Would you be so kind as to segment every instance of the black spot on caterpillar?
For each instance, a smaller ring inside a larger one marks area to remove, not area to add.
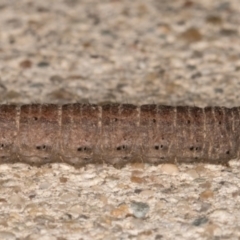
[[[164,163],[186,163],[203,162],[217,164],[227,164],[230,159],[239,158],[240,152],[240,108],[210,107],[203,108],[184,106],[176,106],[146,105],[138,106],[127,104],[109,104],[101,105],[76,103],[63,105],[47,104],[11,105],[0,105],[0,163],[22,162],[37,165],[54,162],[64,162],[76,166],[82,166],[89,163],[106,163],[116,165],[122,165],[132,162],[146,162],[155,164]]]

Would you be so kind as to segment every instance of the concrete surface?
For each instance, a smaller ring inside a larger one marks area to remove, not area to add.
[[[240,42],[239,38],[240,22],[240,2],[236,0],[131,0],[51,0],[0,0],[0,103],[12,103],[51,102],[55,103],[76,102],[125,102],[137,104],[150,103],[205,106],[209,105],[232,106],[240,106]],[[60,240],[73,239],[240,239],[240,163],[236,160],[230,162],[230,167],[198,164],[177,166],[168,164],[156,166],[137,164],[128,165],[121,170],[106,165],[85,167],[78,169],[62,164],[47,165],[40,168],[19,164],[0,166],[0,239],[55,239]]]

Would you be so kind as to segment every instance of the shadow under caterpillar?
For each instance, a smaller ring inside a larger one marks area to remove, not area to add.
[[[0,105],[0,163],[8,163],[21,162],[38,165],[55,162],[64,162],[76,166],[83,166],[90,163],[106,163],[119,166],[132,162],[145,162],[154,164],[167,163],[188,163],[203,162],[217,164],[227,164],[230,159],[240,158],[240,108],[213,107],[199,108],[200,107],[150,105],[137,106],[130,104],[109,104],[101,105],[76,103],[63,105],[47,104],[11,105]]]

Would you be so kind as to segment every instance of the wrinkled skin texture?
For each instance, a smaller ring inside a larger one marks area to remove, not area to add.
[[[206,162],[216,164],[227,164],[230,159],[238,158],[240,154],[239,138],[240,108],[210,107],[203,108],[183,106],[173,107],[174,106],[147,105],[137,106],[129,104],[109,104],[101,105],[76,103],[63,105],[45,104],[19,105],[0,105],[0,163],[24,162],[35,165],[39,165],[52,162],[64,162],[76,166],[83,166],[89,163],[106,163],[114,165],[124,165],[131,162],[146,162],[155,164],[171,162],[180,163]]]

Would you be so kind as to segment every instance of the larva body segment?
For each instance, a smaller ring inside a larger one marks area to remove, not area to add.
[[[99,154],[99,147],[98,142],[100,138],[96,137],[101,135],[100,129],[98,125],[99,117],[99,109],[97,105],[83,104],[67,104],[62,106],[62,110],[61,119],[62,117],[61,126],[61,139],[60,137],[61,145],[61,149],[60,153],[61,155],[62,161],[70,163],[74,165],[83,165],[87,163],[91,163],[93,159],[94,154]]]
[[[59,132],[58,117],[58,106],[53,104],[47,105],[31,104],[33,105],[22,105],[20,109],[19,126],[18,134],[15,143],[17,147],[16,155],[18,156],[21,161],[38,164],[50,162],[55,161],[56,155],[59,151],[58,130]]]
[[[159,130],[157,124],[157,112],[158,108],[157,105],[142,105],[139,109],[139,127],[138,125],[139,130],[137,145],[138,145],[140,150],[141,150],[140,155],[142,155],[143,160],[147,158],[148,158],[150,162],[154,163],[155,162],[162,157],[159,153],[159,149],[161,148],[161,144],[160,143],[161,139],[158,138],[160,137]]]
[[[176,111],[175,113],[176,108],[175,107],[167,106],[158,106],[157,118],[157,123],[158,127],[157,131],[158,141],[159,146],[160,144],[160,148],[158,151],[160,155],[161,162],[170,161],[175,161],[175,153],[177,150],[175,144],[177,143],[177,139],[174,139],[179,135],[177,134],[175,124],[176,126]]]
[[[0,156],[1,162],[4,162],[17,161],[16,156],[14,156],[14,152],[18,151],[16,144],[16,140],[18,135],[18,122],[17,124],[18,107],[15,105],[0,105]]]
[[[240,108],[210,107],[203,108],[184,106],[163,106],[151,104],[139,106],[128,104],[109,104],[101,105],[76,103],[63,105],[45,104],[18,105],[0,105],[0,163],[23,162],[38,165],[51,162],[65,162],[77,166],[82,166],[89,163],[107,163],[115,165],[123,165],[130,162],[147,162],[156,164],[170,162],[176,162],[181,163],[206,162],[215,164],[226,163],[231,159],[240,157],[239,129],[240,125]]]
[[[110,104],[102,106],[102,134],[99,138],[101,143],[101,152],[102,158],[106,163],[121,164],[126,163],[129,161],[133,161],[133,157],[135,153],[141,151],[138,146],[137,142],[138,140],[136,131],[138,123],[138,107],[130,104],[124,104],[126,105],[118,104]]]

